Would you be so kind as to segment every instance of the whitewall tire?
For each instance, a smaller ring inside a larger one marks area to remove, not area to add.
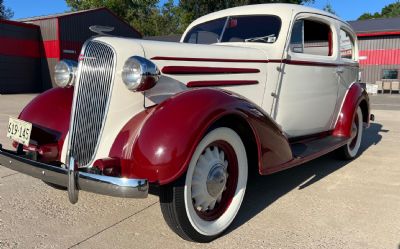
[[[186,173],[180,180],[169,186],[162,186],[160,190],[160,198],[161,208],[165,219],[171,229],[184,239],[199,242],[208,242],[216,238],[227,229],[237,215],[244,197],[247,183],[248,169],[248,162],[245,147],[239,135],[232,129],[225,127],[219,127],[209,132],[200,142],[197,146],[192,156]]]
[[[355,114],[352,124],[351,131],[351,137],[346,145],[345,145],[338,150],[340,158],[348,160],[353,159],[358,156],[361,145],[362,138],[363,132],[363,116],[362,111],[360,107],[358,107]]]

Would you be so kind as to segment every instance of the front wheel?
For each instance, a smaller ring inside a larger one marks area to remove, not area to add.
[[[218,237],[231,224],[239,210],[244,196],[247,182],[248,168],[247,157],[245,147],[240,137],[234,130],[224,127],[220,127],[209,132],[201,141],[198,145],[192,157],[186,173],[181,179],[170,185],[162,186],[160,190],[160,203],[162,212],[165,219],[170,228],[181,237],[187,240],[199,242],[208,242]]]
[[[351,131],[351,137],[346,145],[345,145],[337,150],[339,157],[345,160],[349,160],[354,158],[358,156],[360,147],[361,147],[361,143],[363,132],[363,116],[362,111],[360,107],[358,107],[355,114],[352,124]]]

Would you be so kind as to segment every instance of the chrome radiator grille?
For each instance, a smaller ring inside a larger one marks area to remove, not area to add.
[[[83,49],[83,56],[80,57],[80,64],[77,82],[75,89],[75,94],[73,114],[71,119],[69,152],[69,156],[73,156],[79,167],[84,167],[89,165],[95,155],[101,135],[105,120],[112,88],[114,68],[115,64],[115,54],[112,48],[102,43],[89,41]]]

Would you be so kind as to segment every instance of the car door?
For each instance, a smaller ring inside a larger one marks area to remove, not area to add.
[[[338,78],[337,73],[338,61],[337,44],[338,38],[336,30],[335,22],[327,17],[311,14],[301,14],[296,17],[292,27],[287,54],[287,58],[282,63],[281,70],[281,80],[278,90],[276,94],[278,99],[275,114],[275,119],[282,127],[289,137],[296,137],[314,134],[330,130],[336,107],[338,90]]]
[[[345,97],[348,90],[353,83],[358,81],[359,76],[358,51],[356,39],[356,36],[347,25],[340,23],[339,40],[339,53],[340,65],[337,70],[338,78],[338,98],[334,116],[335,116],[332,125],[335,125]]]

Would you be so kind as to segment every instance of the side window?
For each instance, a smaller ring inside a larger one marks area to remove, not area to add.
[[[297,20],[294,24],[291,37],[290,48],[292,52],[324,56],[331,56],[333,51],[332,36],[332,32],[328,24],[312,20],[305,20]]]
[[[341,29],[340,34],[340,52],[341,58],[348,59],[355,59],[354,56],[354,42],[351,36],[345,30]]]

